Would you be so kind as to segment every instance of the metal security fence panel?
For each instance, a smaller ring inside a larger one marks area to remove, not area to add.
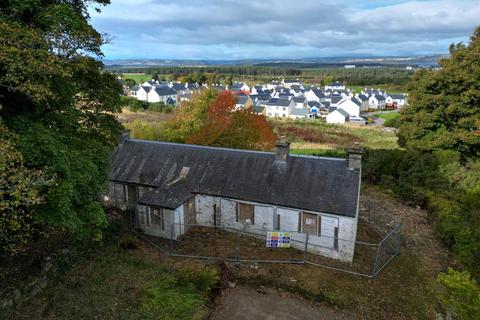
[[[356,241],[341,238],[337,236],[304,233],[296,231],[278,230],[269,231],[248,224],[242,228],[235,227],[175,223],[171,225],[167,237],[155,237],[137,233],[141,237],[156,247],[164,253],[172,256],[203,259],[222,260],[235,262],[308,264],[320,267],[367,277],[375,277],[400,253],[400,224],[388,214],[379,217],[368,210],[361,213],[358,224],[357,237]]]

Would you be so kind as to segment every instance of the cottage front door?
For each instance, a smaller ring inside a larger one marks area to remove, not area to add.
[[[185,203],[184,209],[185,215],[185,223],[188,225],[192,225],[196,224],[196,217],[195,202],[195,198],[193,197]]]
[[[136,206],[137,202],[137,190],[136,186],[132,185],[127,185],[127,209],[132,210],[134,210]]]

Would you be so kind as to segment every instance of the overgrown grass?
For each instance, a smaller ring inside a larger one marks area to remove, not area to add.
[[[292,152],[297,154],[327,156],[342,156],[346,155],[345,149],[352,146],[357,142],[363,147],[373,149],[398,149],[397,137],[394,132],[388,132],[379,127],[339,126],[326,124],[318,120],[277,120],[271,122],[277,135],[285,135],[292,144],[291,146]]]
[[[123,75],[123,79],[131,79],[135,81],[139,84],[144,83],[142,82],[148,81],[152,79],[152,75],[150,74],[137,74],[139,73],[132,74],[124,73]]]
[[[398,112],[390,112],[388,113],[384,113],[374,114],[374,116],[378,116],[380,118],[384,119],[386,121],[396,119],[400,117],[400,113]]]
[[[28,305],[19,306],[15,312],[7,317],[11,319],[36,319],[40,318],[57,319],[199,319],[204,318],[208,310],[205,303],[209,301],[210,290],[218,280],[216,270],[206,266],[203,270],[181,270],[173,273],[173,267],[167,268],[156,255],[149,255],[140,250],[125,250],[116,244],[99,249],[93,258],[79,263],[72,269],[61,276],[57,283],[47,288],[39,295],[29,301]]]

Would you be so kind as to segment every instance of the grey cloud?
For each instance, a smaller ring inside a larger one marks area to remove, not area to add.
[[[347,5],[348,1],[333,2],[310,0],[297,1],[289,0],[267,1],[250,0],[236,1],[179,0],[175,1],[145,1],[138,5],[128,0],[121,0],[121,4],[113,4],[104,8],[102,15],[94,15],[93,23],[100,31],[109,33],[122,43],[128,40],[144,48],[148,46],[221,46],[228,47],[239,53],[243,53],[255,47],[269,48],[272,52],[271,56],[275,55],[275,48],[283,47],[282,52],[289,48],[296,48],[300,51],[339,52],[351,52],[369,50],[374,54],[372,44],[378,46],[378,52],[395,50],[395,46],[408,45],[414,49],[424,42],[426,49],[434,51],[433,47],[444,44],[448,39],[467,38],[472,31],[480,14],[480,3],[473,1],[432,1],[395,3],[390,5],[364,9]]]

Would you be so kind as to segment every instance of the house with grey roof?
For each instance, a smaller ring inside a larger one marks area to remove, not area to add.
[[[111,160],[108,189],[105,199],[118,207],[125,208],[133,212],[134,227],[137,231],[152,236],[174,240],[187,235],[191,225],[221,226],[230,231],[240,230],[264,238],[269,231],[289,231],[291,235],[293,248],[303,250],[308,236],[308,252],[348,262],[353,260],[358,221],[361,174],[361,149],[350,149],[348,159],[293,155],[289,154],[289,144],[283,141],[278,143],[275,152],[261,152],[129,139],[125,134]]]
[[[289,116],[292,109],[295,108],[295,103],[293,99],[283,98],[270,98],[266,104],[267,110],[266,110],[268,118],[269,117],[287,117]]]
[[[236,94],[238,95],[234,95],[237,99],[235,107],[235,110],[237,110],[249,108],[253,107],[254,102],[250,96],[243,94]]]
[[[148,102],[162,102],[168,105],[175,105],[177,102],[177,92],[173,89],[167,86],[155,86],[157,87],[152,87],[148,94]]]
[[[376,94],[369,96],[369,109],[373,109],[384,110],[386,107],[386,98],[382,95]]]
[[[325,90],[345,90],[345,85],[338,81],[336,81],[331,83],[330,83],[325,86]]]
[[[387,95],[386,100],[386,102],[387,106],[395,108],[400,108],[406,105],[407,103],[407,98],[406,94],[402,93],[403,94],[391,94]]]
[[[360,102],[360,111],[363,112],[367,112],[369,108],[369,98],[367,95],[363,94],[359,94],[356,96],[356,100]]]
[[[349,121],[350,117],[349,113],[341,108],[337,108],[331,112],[326,116],[326,122],[330,124],[343,124]]]

